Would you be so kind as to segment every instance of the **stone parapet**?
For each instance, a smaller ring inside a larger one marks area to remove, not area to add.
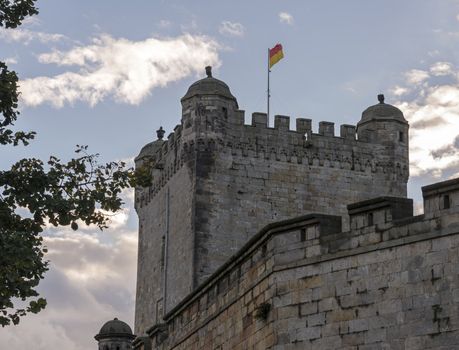
[[[454,207],[459,206],[459,179],[453,179],[449,180],[422,187],[422,191],[423,195],[425,215],[430,216],[435,216],[440,215],[443,211]]]
[[[230,140],[200,138],[182,143],[179,137],[168,136],[172,141],[163,143],[161,148],[150,158],[153,175],[152,185],[146,189],[139,189],[139,194],[136,198],[136,205],[144,206],[166,185],[168,181],[183,165],[189,159],[198,152],[204,152],[229,153],[234,156],[262,159],[279,162],[285,162],[295,164],[304,164],[310,166],[324,167],[376,174],[393,174],[401,184],[406,182],[410,173],[407,165],[402,162],[396,162],[378,155],[383,153],[383,147],[379,148],[375,145],[355,140],[352,135],[344,131],[344,137],[335,137],[330,134],[317,134],[313,133],[307,138],[301,133],[288,131],[295,136],[286,144],[273,145],[268,139],[260,139],[256,137]],[[346,126],[344,130],[349,130],[351,126]],[[277,137],[282,138],[278,135],[273,135]],[[251,128],[253,126],[243,126]]]

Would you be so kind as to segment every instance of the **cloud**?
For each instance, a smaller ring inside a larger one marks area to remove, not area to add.
[[[133,328],[133,313],[135,300],[137,232],[125,228],[116,230],[111,229],[103,233],[95,231],[88,233],[77,231],[62,230],[57,233],[48,230],[44,237],[44,244],[50,249],[46,257],[50,262],[50,270],[45,276],[39,287],[40,294],[48,299],[48,307],[37,315],[29,315],[23,318],[18,326],[10,326],[7,332],[0,332],[0,344],[7,344],[12,349],[27,349],[42,350],[55,349],[80,350],[96,348],[97,344],[93,337],[105,322],[117,317],[126,322]]]
[[[280,12],[279,15],[279,19],[281,23],[285,23],[289,25],[293,25],[294,24],[294,20],[293,16],[289,13],[285,12]]]
[[[429,74],[427,71],[415,69],[413,69],[405,73],[406,82],[409,84],[417,85],[429,78]]]
[[[41,26],[42,22],[38,17],[34,16],[28,16],[30,17],[26,17],[22,22],[22,26],[33,27]]]
[[[416,121],[410,124],[410,127],[416,129],[421,129],[432,128],[437,126],[441,126],[447,124],[447,122],[444,118],[437,116],[439,117],[434,117],[429,119]]]
[[[398,85],[396,86],[390,90],[391,93],[396,96],[401,96],[408,93],[410,90],[408,88],[399,86]]]
[[[17,58],[15,57],[11,57],[7,58],[3,60],[5,64],[17,64],[18,62]]]
[[[141,41],[132,41],[121,38],[117,39],[105,34],[94,38],[91,45],[75,47],[67,51],[55,51],[39,55],[39,62],[46,64],[54,64],[61,66],[78,67],[77,71],[68,71],[51,77],[41,76],[21,81],[20,86],[22,100],[26,105],[35,106],[45,103],[49,103],[55,107],[59,108],[78,101],[87,103],[93,106],[109,96],[119,103],[138,104],[156,88],[165,86],[170,83],[201,72],[206,65],[213,65],[218,67],[220,63],[218,55],[219,46],[216,41],[206,36],[185,34],[175,38],[151,38]]]
[[[3,40],[7,42],[20,42],[25,45],[27,45],[33,41],[38,41],[42,43],[58,42],[67,39],[65,35],[59,34],[55,34],[42,32],[32,31],[28,29],[17,28],[15,29],[10,29],[0,28],[0,40]]]
[[[430,69],[430,73],[435,76],[444,76],[449,75],[453,73],[453,67],[451,63],[447,62],[437,62],[431,66]]]
[[[17,326],[10,326],[6,332],[4,329],[0,333],[0,340],[2,344],[8,344],[8,349],[25,349],[48,350],[58,349],[75,350],[85,350],[69,338],[62,326],[51,323],[49,319],[45,319],[42,315],[32,315],[26,319],[25,319]],[[91,348],[95,348],[97,343],[93,342]]]
[[[441,158],[457,154],[459,153],[459,135],[454,139],[453,143],[431,151],[431,154],[434,159],[441,159]]]
[[[410,124],[410,169],[412,177],[428,175],[435,177],[444,177],[459,170],[459,105],[456,101],[459,101],[459,71],[455,70],[454,66],[446,62],[437,62],[429,67],[430,74],[425,70],[413,69],[406,73],[407,86],[397,87],[410,90],[410,95],[400,95],[400,101],[396,104],[403,112]],[[438,81],[437,76],[442,76],[441,82]]]
[[[223,21],[219,26],[219,30],[220,34],[226,35],[229,36],[242,37],[244,34],[244,26],[240,23],[227,21]]]

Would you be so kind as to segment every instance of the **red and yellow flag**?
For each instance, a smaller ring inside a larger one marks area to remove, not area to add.
[[[275,47],[269,50],[269,68],[270,68],[284,57],[283,52],[282,45],[280,44],[276,44]]]

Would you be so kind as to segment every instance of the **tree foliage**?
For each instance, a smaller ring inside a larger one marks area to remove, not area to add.
[[[35,5],[36,0],[0,0],[0,26],[4,26],[7,28],[15,28],[22,23],[25,17],[34,15],[38,14],[38,10]]]
[[[7,170],[0,170],[0,325],[18,324],[21,317],[30,312],[37,313],[46,307],[46,300],[40,297],[36,289],[48,268],[48,262],[45,258],[46,249],[43,245],[41,233],[48,226],[69,226],[74,230],[78,230],[78,221],[87,225],[94,224],[103,229],[107,227],[108,219],[106,212],[116,212],[123,204],[120,196],[122,189],[138,184],[147,186],[149,179],[149,172],[136,173],[131,169],[127,169],[123,162],[112,162],[102,165],[97,162],[98,154],[88,154],[86,146],[77,146],[75,158],[65,162],[53,156],[46,161],[33,158],[20,159]],[[9,71],[5,63],[0,62],[0,144],[6,146],[28,145],[35,136],[35,132],[14,131],[14,123],[18,117],[18,77],[14,71]],[[26,16],[38,13],[34,0],[0,0],[0,26],[16,28]]]

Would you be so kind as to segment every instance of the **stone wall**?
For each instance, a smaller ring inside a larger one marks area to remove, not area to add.
[[[383,198],[349,206],[353,229],[342,232],[340,218],[336,216],[312,214],[272,224],[264,228],[205,282],[165,316],[164,323],[148,329],[149,339],[153,349],[413,349],[451,349],[459,347],[459,193],[459,180],[424,189],[425,201],[432,200],[432,196],[448,196],[451,200],[448,208],[427,207],[424,215],[410,217],[412,203],[405,199]],[[148,341],[140,338],[135,343],[137,349],[147,349]]]
[[[193,161],[181,167],[167,183],[155,195],[156,200],[151,201],[146,204],[138,203],[137,210],[139,217],[139,240],[135,321],[135,334],[143,334],[147,328],[156,323],[161,322],[167,307],[171,308],[179,302],[182,298],[194,289],[192,284],[194,251],[193,241],[188,238],[192,236],[193,206],[193,190],[194,186],[191,175]]]

